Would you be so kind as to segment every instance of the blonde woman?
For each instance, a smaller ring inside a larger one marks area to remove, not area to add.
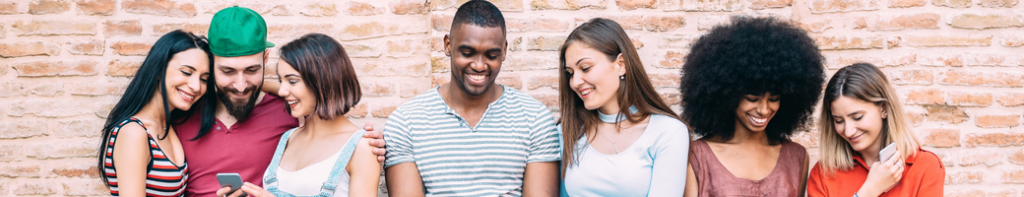
[[[808,186],[808,196],[844,196],[866,197],[885,196],[942,196],[945,173],[944,167],[939,159],[934,153],[921,149],[916,137],[906,124],[903,110],[893,89],[882,72],[873,65],[865,63],[858,63],[839,70],[827,84],[819,123],[821,143],[821,160],[811,169]],[[879,152],[889,144],[894,144],[895,153],[888,157],[880,157]]]

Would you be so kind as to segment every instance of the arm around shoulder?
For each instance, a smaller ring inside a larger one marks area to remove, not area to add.
[[[380,164],[377,160],[377,156],[372,152],[373,148],[367,143],[372,139],[361,138],[358,143],[350,161],[347,170],[351,176],[349,194],[349,196],[376,196],[378,192],[378,185],[381,172]],[[352,136],[356,138],[361,136]]]

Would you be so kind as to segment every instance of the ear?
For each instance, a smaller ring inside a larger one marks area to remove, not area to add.
[[[880,107],[880,111],[882,119],[887,119],[887,112],[886,108],[887,109],[885,104],[880,104],[879,107]]]
[[[505,44],[502,49],[502,55],[500,57],[500,61],[504,61],[506,56],[507,56],[508,51],[508,47],[509,45],[506,38]]]
[[[621,52],[616,58],[615,62],[616,68],[615,68],[617,75],[621,76],[625,74],[626,71],[624,59],[624,57]]]
[[[447,34],[443,37],[444,51],[445,55],[450,57],[451,55],[450,49],[451,45],[450,39],[449,35],[451,34]]]
[[[267,64],[269,59],[270,49],[266,49],[263,54],[263,58],[264,64],[265,65]]]

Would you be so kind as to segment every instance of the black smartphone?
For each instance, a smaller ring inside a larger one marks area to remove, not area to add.
[[[229,195],[237,191],[242,186],[243,182],[239,174],[237,173],[219,173],[216,175],[221,187],[230,187],[231,191],[227,193],[229,194]]]

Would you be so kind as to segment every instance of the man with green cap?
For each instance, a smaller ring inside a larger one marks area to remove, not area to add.
[[[208,34],[211,50],[214,55],[214,76],[216,99],[216,115],[213,127],[208,133],[199,133],[200,119],[194,118],[175,126],[179,138],[184,139],[181,143],[189,166],[189,174],[188,185],[185,192],[185,196],[214,196],[216,191],[221,188],[216,176],[217,173],[238,173],[245,182],[261,185],[264,172],[271,161],[281,135],[288,130],[298,126],[300,122],[285,111],[285,103],[282,98],[261,91],[264,87],[264,71],[268,58],[269,48],[275,45],[267,41],[267,27],[263,18],[251,9],[235,6],[218,11],[213,17]],[[383,148],[383,140],[371,140],[371,145]],[[379,131],[370,135],[382,136]],[[366,130],[372,130],[368,123]],[[266,84],[271,87],[277,84]]]

